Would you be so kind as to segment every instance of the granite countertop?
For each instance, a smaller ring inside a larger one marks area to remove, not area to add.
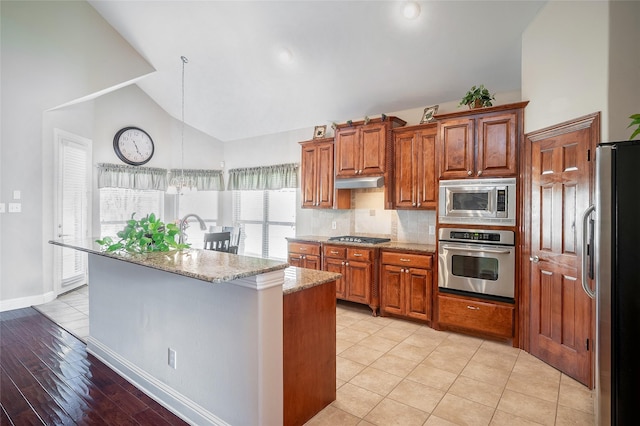
[[[330,272],[303,268],[291,267],[291,266],[285,269],[285,282],[283,286],[283,292],[285,295],[299,291],[319,285],[336,280],[341,277],[342,274]]]
[[[96,243],[93,239],[71,241],[53,240],[48,243],[74,249],[168,272],[177,274],[212,283],[219,283],[287,268],[287,263],[272,260],[201,249],[189,249],[180,251],[145,253],[147,254],[109,253],[103,251],[102,247]]]
[[[434,244],[426,244],[392,241],[386,243],[374,244],[348,242],[334,241],[329,241],[330,237],[324,236],[308,236],[287,237],[288,242],[289,241],[323,243],[372,248],[377,248],[391,251],[412,252],[427,254],[435,254],[436,248]]]

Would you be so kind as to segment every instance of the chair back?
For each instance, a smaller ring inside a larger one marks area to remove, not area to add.
[[[225,226],[223,228],[223,232],[230,232],[230,245],[229,252],[237,254],[238,249],[240,241],[241,233],[241,227]]]
[[[230,244],[230,232],[220,232],[216,233],[204,233],[204,249],[211,250],[226,252],[229,252]]]

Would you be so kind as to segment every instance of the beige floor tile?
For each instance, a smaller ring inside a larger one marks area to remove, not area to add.
[[[353,343],[357,343],[369,336],[369,333],[364,332],[359,330],[355,330],[347,327],[336,331],[336,338],[349,341]]]
[[[436,416],[456,424],[474,426],[489,425],[492,417],[495,410],[492,408],[479,403],[447,393],[432,413]]]
[[[381,357],[385,352],[376,350],[369,347],[358,344],[356,344],[343,351],[340,355],[341,357],[346,358],[364,365],[369,365]]]
[[[583,411],[563,406],[558,406],[555,426],[590,426],[595,425],[595,418],[594,414],[587,413]]]
[[[422,328],[422,324],[420,324],[406,320],[400,319],[396,319],[395,321],[391,321],[388,325],[388,327],[395,328],[397,328],[405,330],[410,331],[413,333]]]
[[[446,392],[409,380],[402,380],[387,397],[396,401],[401,402],[410,406],[418,409],[427,413],[431,413],[442,399]]]
[[[371,364],[371,367],[384,371],[402,378],[406,377],[418,364],[419,362],[399,357],[388,352]]]
[[[428,414],[420,410],[390,399],[386,398],[379,403],[365,418],[365,420],[375,425],[382,426],[419,426],[423,425],[427,418]]]
[[[381,337],[398,342],[401,342],[412,334],[413,334],[413,330],[410,330],[402,328],[396,328],[387,326],[376,332],[373,336]]]
[[[344,327],[350,327],[357,323],[361,321],[361,319],[356,317],[344,315],[341,315],[336,317],[336,322],[337,326]]]
[[[377,393],[383,396],[388,395],[400,382],[403,378],[372,367],[367,367],[348,382],[355,385]]]
[[[418,362],[422,362],[434,349],[421,347],[411,345],[404,342],[401,342],[387,353],[403,358]]]
[[[478,348],[474,345],[469,345],[465,343],[460,342],[451,339],[451,334],[443,342],[438,345],[437,349],[442,352],[452,355],[456,356],[465,357],[469,359],[475,354]]]
[[[513,371],[510,376],[507,383],[506,388],[507,389],[555,403],[557,403],[560,384],[560,378],[554,379],[549,379],[545,376],[537,376],[519,371]]]
[[[461,375],[483,382],[502,387],[505,386],[511,373],[506,370],[488,366],[471,360],[463,370]]]
[[[495,351],[484,347],[480,347],[473,356],[472,360],[479,363],[496,368],[511,371],[514,366],[518,356],[518,354],[513,352],[509,353],[500,351]]]
[[[559,381],[561,373],[557,370],[539,359],[523,351],[521,351],[515,364],[513,370],[515,372],[521,372],[529,375],[532,377],[536,377],[551,380],[557,380]]]
[[[494,353],[512,354],[517,357],[521,351],[518,347],[513,347],[511,343],[491,340],[484,340],[479,348],[483,349],[488,350]]]
[[[359,387],[349,383],[347,383],[336,391],[336,400],[331,404],[335,407],[360,418],[364,418],[383,398],[381,395]]]
[[[582,384],[571,378],[563,374],[561,377],[558,403],[563,406],[579,410],[590,414],[594,414],[595,393]]]
[[[430,354],[429,354],[421,364],[438,368],[448,371],[455,374],[459,374],[465,368],[469,361],[469,357],[456,355],[441,351],[437,348]]]
[[[386,352],[390,350],[398,344],[398,342],[393,340],[388,339],[374,334],[367,337],[359,342],[358,344],[364,346],[369,347],[375,349],[379,351]]]
[[[333,406],[329,405],[305,424],[308,426],[334,426],[338,425],[349,426],[355,426],[360,422],[360,418],[348,413]]]
[[[383,328],[385,325],[379,322],[375,321],[364,320],[360,320],[350,326],[353,329],[363,331],[368,333],[373,334]]]
[[[490,384],[459,375],[456,380],[450,388],[448,393],[485,405],[492,408],[496,408],[503,392],[503,387]]]
[[[446,420],[434,415],[431,415],[425,423],[424,426],[460,426],[455,423],[449,422],[451,421]]]
[[[352,342],[347,340],[340,339],[336,339],[336,354],[340,354],[342,352],[355,344],[355,343]]]
[[[419,365],[407,376],[407,380],[411,380],[440,390],[447,391],[457,377],[457,375],[453,373],[437,368],[423,365]]]
[[[416,332],[404,339],[403,342],[415,346],[425,348],[435,349],[439,345],[446,339],[446,336],[435,336],[428,334]]]
[[[539,426],[541,423],[534,422],[499,410],[496,410],[490,424],[492,426]]]
[[[366,367],[366,365],[361,364],[341,356],[336,356],[336,375],[338,379],[343,380],[347,382],[354,377]]]
[[[509,390],[505,390],[501,399],[498,405],[498,410],[532,421],[545,425],[553,425],[555,421],[556,409],[556,404],[523,394]]]

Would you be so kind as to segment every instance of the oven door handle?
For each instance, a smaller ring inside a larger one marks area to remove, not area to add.
[[[510,254],[512,250],[507,249],[507,250],[484,249],[469,248],[453,247],[455,246],[445,245],[447,244],[443,245],[441,243],[441,247],[444,249],[455,251],[460,251],[477,252],[481,253],[500,254]]]

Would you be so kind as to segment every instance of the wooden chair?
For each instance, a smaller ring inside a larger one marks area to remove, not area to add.
[[[238,249],[240,241],[241,233],[241,227],[225,226],[223,228],[223,232],[230,232],[230,241],[229,252],[232,253],[237,254]]]
[[[216,233],[204,233],[204,249],[225,252],[229,252],[230,246],[230,232],[220,232]]]

